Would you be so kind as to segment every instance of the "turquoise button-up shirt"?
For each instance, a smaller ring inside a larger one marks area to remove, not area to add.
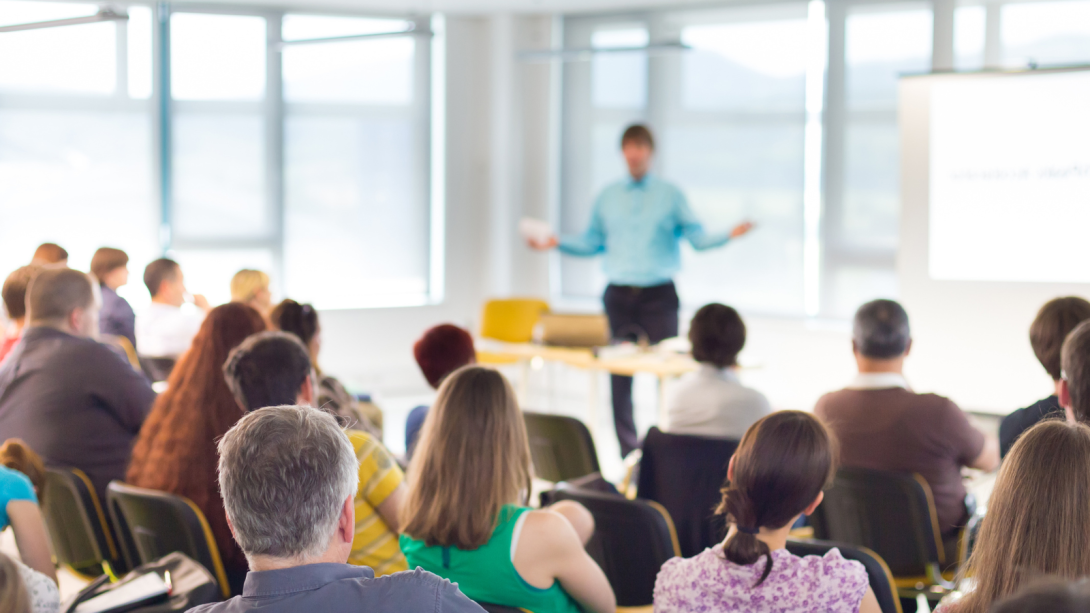
[[[632,179],[617,182],[605,188],[594,203],[589,226],[583,234],[561,236],[558,250],[567,255],[586,257],[604,254],[603,268],[611,284],[646,287],[668,283],[680,267],[679,241],[684,238],[698,251],[725,245],[730,239],[729,231],[715,234],[707,233],[692,211],[683,193],[676,186],[646,174],[639,182]]]

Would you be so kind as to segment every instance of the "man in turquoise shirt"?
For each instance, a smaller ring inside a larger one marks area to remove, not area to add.
[[[655,147],[652,134],[644,125],[633,125],[626,129],[621,140],[621,146],[631,177],[606,187],[594,203],[589,226],[583,234],[530,242],[531,248],[542,249],[557,247],[563,254],[581,257],[603,256],[603,268],[609,280],[603,299],[613,338],[640,340],[655,343],[678,334],[678,297],[671,277],[680,269],[680,239],[687,239],[696,250],[705,250],[721,246],[749,231],[753,224],[743,222],[728,233],[707,233],[697,219],[680,189],[647,173]],[[631,377],[614,375],[611,380],[615,424],[623,456],[639,446],[632,412]]]

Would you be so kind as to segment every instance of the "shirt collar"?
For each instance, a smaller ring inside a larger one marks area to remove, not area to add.
[[[637,181],[630,175],[628,175],[627,188],[630,189],[646,189],[650,182],[654,180],[652,175],[649,171]]]
[[[699,371],[702,375],[715,378],[734,383],[739,383],[739,378],[733,368],[720,368],[710,363],[701,363]]]
[[[315,590],[335,581],[354,578],[373,579],[375,574],[370,567],[331,563],[317,563],[282,569],[263,571],[251,571],[246,575],[242,597],[255,597],[285,595],[298,592]]]
[[[910,386],[902,374],[898,373],[887,372],[885,373],[859,373],[847,387],[847,389],[863,390],[901,388],[907,390],[911,390]]]

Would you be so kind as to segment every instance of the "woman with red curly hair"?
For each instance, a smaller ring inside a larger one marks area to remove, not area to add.
[[[169,377],[167,390],[158,397],[137,438],[126,480],[135,486],[164,491],[189,498],[203,511],[213,532],[234,592],[238,592],[248,568],[246,559],[232,537],[221,498],[217,488],[217,439],[225,434],[244,414],[225,381],[222,368],[230,351],[250,335],[266,330],[265,321],[255,309],[240,303],[228,303],[212,310],[204,320],[188,351],[183,355]]]

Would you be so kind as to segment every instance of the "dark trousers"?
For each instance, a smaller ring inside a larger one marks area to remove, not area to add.
[[[630,340],[637,341],[645,340],[653,344],[678,334],[678,319],[679,301],[674,284],[670,283],[648,287],[624,286],[609,284],[602,299],[614,341]],[[638,438],[633,415],[632,392],[632,377],[611,375],[611,388],[615,426],[623,457],[638,447]]]

